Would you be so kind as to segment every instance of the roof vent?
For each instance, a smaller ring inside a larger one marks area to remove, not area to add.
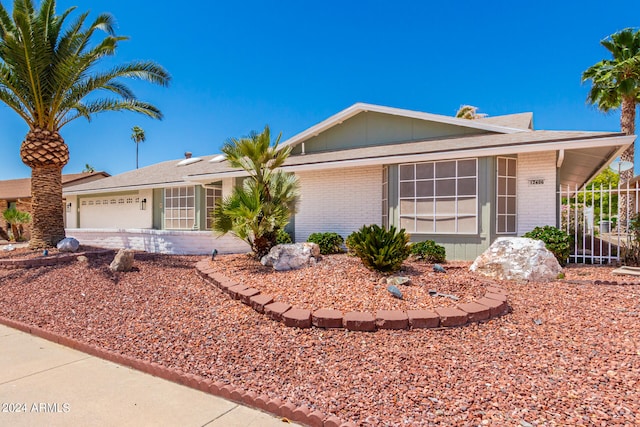
[[[189,156],[182,160],[177,163],[177,166],[183,166],[195,163],[201,161],[202,159],[198,157],[193,157]],[[190,154],[192,153],[187,153]]]
[[[192,152],[188,152],[188,151],[184,153],[185,159],[190,159],[192,156]]]

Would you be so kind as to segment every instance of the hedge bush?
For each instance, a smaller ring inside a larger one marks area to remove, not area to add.
[[[558,261],[562,266],[566,265],[568,259],[570,255],[572,240],[570,235],[564,231],[556,227],[550,226],[539,226],[528,232],[522,236],[529,238],[543,241],[547,249],[552,252]]]
[[[446,258],[446,251],[444,247],[438,244],[432,240],[426,240],[426,241],[414,243],[411,247],[411,253],[416,259],[423,260],[429,263],[441,263],[445,262]]]
[[[344,240],[342,236],[334,232],[325,232],[323,233],[313,233],[308,237],[307,241],[318,244],[320,249],[320,253],[324,255],[330,254],[341,253]]]
[[[289,244],[293,243],[292,239],[290,234],[283,229],[279,229],[277,232],[276,239],[276,244]]]

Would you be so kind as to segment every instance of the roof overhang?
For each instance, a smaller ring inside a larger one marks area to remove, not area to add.
[[[434,151],[426,153],[417,153],[343,159],[330,161],[323,161],[284,165],[280,169],[290,172],[299,172],[319,170],[415,162],[472,157],[483,157],[501,155],[515,155],[521,153],[528,153],[565,150],[571,157],[574,150],[588,150],[587,158],[592,158],[594,163],[593,167],[594,173],[587,174],[585,179],[589,180],[603,169],[622,151],[635,141],[635,136],[614,136],[595,139],[598,145],[594,146],[594,138],[558,141],[545,141],[489,147],[480,147],[449,150]],[[196,183],[203,183],[223,178],[248,176],[244,170],[236,170],[219,173],[186,176],[184,179]],[[599,149],[600,158],[595,152],[589,150]],[[564,164],[568,164],[571,159],[565,159]],[[297,160],[305,158],[303,156],[297,156]],[[313,155],[307,155],[307,158],[312,159]]]

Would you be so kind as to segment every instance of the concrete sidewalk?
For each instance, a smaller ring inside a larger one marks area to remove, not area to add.
[[[0,324],[0,426],[209,426],[213,427],[280,426],[287,425],[279,418],[208,394],[112,363],[5,326]]]

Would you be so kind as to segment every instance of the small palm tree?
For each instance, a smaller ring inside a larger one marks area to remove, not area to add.
[[[138,147],[140,143],[146,141],[146,138],[145,131],[141,128],[135,125],[132,129],[131,139],[136,145],[136,169],[138,169]]]
[[[42,0],[39,10],[35,8],[32,0],[14,0],[11,16],[0,2],[0,99],[18,114],[29,125],[29,131],[21,146],[20,153],[22,161],[32,169],[31,189],[33,222],[30,248],[52,247],[65,236],[62,202],[61,170],[69,159],[68,147],[59,132],[64,125],[80,117],[90,120],[93,115],[107,111],[132,111],[159,119],[163,116],[155,106],[138,100],[130,89],[122,83],[121,78],[132,78],[166,86],[170,79],[168,72],[155,63],[138,61],[106,68],[99,68],[102,59],[114,55],[119,42],[128,38],[115,35],[113,28],[114,20],[110,14],[101,14],[84,29],[88,12],[66,25],[66,19],[75,8],[68,9],[61,15],[55,15],[56,0]],[[100,40],[96,39],[101,30],[107,35]],[[97,91],[105,91],[109,96],[100,96]],[[98,42],[94,47],[89,46],[92,41]]]
[[[462,105],[458,110],[455,117],[460,118],[472,120],[485,117],[488,115],[486,114],[477,113],[478,107],[473,106],[469,105]]]
[[[82,171],[82,173],[91,173],[95,172],[95,168],[89,164],[87,164],[89,163],[85,164],[85,168]]]
[[[267,125],[261,134],[253,132],[248,138],[231,139],[225,143],[222,150],[231,166],[243,169],[249,173],[242,186],[236,187],[231,195],[216,206],[212,215],[214,231],[220,234],[232,233],[249,244],[258,260],[276,245],[278,231],[285,227],[296,208],[296,203],[299,192],[299,183],[295,175],[278,170],[290,153],[290,147],[279,149],[280,134],[272,146],[269,127]]]
[[[3,211],[2,216],[6,222],[10,224],[11,232],[14,241],[23,241],[23,224],[28,224],[31,220],[31,215],[27,212],[20,211],[15,208],[10,208]]]

